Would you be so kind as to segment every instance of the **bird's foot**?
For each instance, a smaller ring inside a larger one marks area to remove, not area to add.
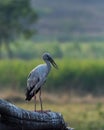
[[[49,116],[51,115],[47,112],[51,112],[51,110],[36,110],[33,112],[37,112],[43,114],[47,114]]]
[[[38,110],[34,112],[39,112],[44,113],[51,112],[51,110]]]

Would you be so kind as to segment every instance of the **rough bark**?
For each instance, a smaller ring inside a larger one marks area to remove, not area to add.
[[[67,128],[64,120],[61,114],[59,113],[49,111],[51,112],[33,112],[29,111],[19,108],[12,104],[2,99],[0,99],[0,130],[71,130],[71,128]]]

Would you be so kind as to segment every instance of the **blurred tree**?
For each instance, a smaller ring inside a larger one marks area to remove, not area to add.
[[[13,57],[12,52],[9,45],[10,42],[17,39],[18,38],[22,35],[26,38],[29,38],[37,31],[33,29],[35,28],[32,28],[32,23],[33,25],[36,21],[38,17],[36,13],[32,7],[31,6],[31,0],[3,0],[5,1],[0,0],[0,49],[2,45],[2,43],[5,43],[6,48],[8,52],[8,56],[11,58]]]

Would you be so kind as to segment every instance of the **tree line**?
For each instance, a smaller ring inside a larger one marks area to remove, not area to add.
[[[10,42],[14,41],[20,37],[22,36],[28,39],[29,38],[37,31],[33,28],[31,28],[31,25],[35,23],[37,21],[38,17],[37,13],[34,10],[31,6],[31,0],[10,0],[4,1],[0,0],[0,49],[3,43],[4,44],[5,44],[6,49],[8,53],[8,55],[11,59],[12,57],[12,52],[9,45],[10,45]],[[1,58],[1,53],[0,56]]]

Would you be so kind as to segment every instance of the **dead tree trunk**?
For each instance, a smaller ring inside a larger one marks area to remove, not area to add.
[[[71,130],[71,128],[67,128],[63,118],[61,114],[60,113],[50,112],[33,112],[21,109],[22,108],[19,108],[12,104],[2,99],[0,99],[0,130]]]

